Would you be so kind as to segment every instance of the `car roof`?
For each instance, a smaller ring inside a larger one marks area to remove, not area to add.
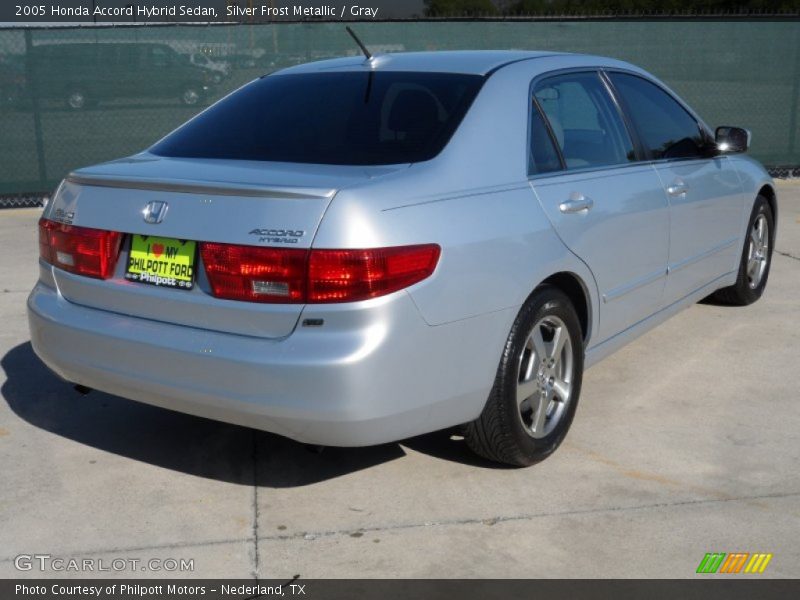
[[[486,75],[508,64],[524,60],[562,57],[575,55],[545,51],[491,50],[480,50],[476,51],[440,51],[376,54],[368,61],[361,55],[338,58],[307,63],[280,70],[279,74],[289,74],[328,71],[347,71],[364,69],[393,71],[443,72]],[[590,57],[596,61],[601,57]]]

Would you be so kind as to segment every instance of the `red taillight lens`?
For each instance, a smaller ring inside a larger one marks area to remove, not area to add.
[[[306,250],[270,248],[213,243],[202,243],[201,253],[210,285],[214,296],[227,299],[273,303],[327,303],[352,302],[382,296],[409,286],[430,276],[435,269],[440,255],[440,247],[436,244],[357,250]]]
[[[208,279],[214,295],[221,298],[270,303],[296,303],[305,301],[305,276],[308,251],[304,250],[254,247],[217,243],[203,243],[200,247],[203,261]]]
[[[119,253],[122,233],[75,226],[48,220],[43,218],[39,222],[39,245],[41,259],[63,270],[95,278],[107,279],[112,276]]]
[[[428,277],[433,273],[439,258],[440,250],[439,245],[425,245],[358,250],[312,250],[309,263],[308,303],[321,303],[350,302],[382,296],[407,287]]]

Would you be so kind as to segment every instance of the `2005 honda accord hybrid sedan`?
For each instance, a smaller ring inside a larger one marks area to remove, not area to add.
[[[586,55],[484,51],[416,53],[341,58],[293,67],[257,79],[213,105],[139,155],[71,172],[49,203],[39,224],[40,278],[27,302],[33,349],[50,368],[68,381],[157,406],[274,432],[309,444],[345,446],[380,444],[462,424],[468,446],[488,459],[523,467],[549,456],[564,438],[578,406],[583,370],[685,307],[712,294],[726,303],[746,305],[760,298],[768,278],[777,213],[775,188],[765,169],[744,154],[750,142],[747,130],[725,125],[714,132],[665,85],[632,64]]]

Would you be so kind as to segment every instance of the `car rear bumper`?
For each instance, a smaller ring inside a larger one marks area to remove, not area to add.
[[[337,446],[360,446],[394,441],[468,421],[477,417],[488,395],[504,339],[515,311],[503,311],[435,327],[425,324],[409,295],[404,292],[354,305],[308,307],[301,318],[324,318],[323,327],[298,327],[290,336],[279,339],[265,339],[206,330],[144,319],[78,305],[65,300],[55,288],[39,282],[28,298],[28,315],[33,349],[48,367],[68,381],[138,401],[186,413],[274,432],[303,442]]]

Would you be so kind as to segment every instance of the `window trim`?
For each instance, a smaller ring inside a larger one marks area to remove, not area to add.
[[[528,176],[535,175],[544,175],[544,173],[531,173],[531,166],[533,159],[533,155],[531,145],[533,134],[532,130],[533,124],[533,119],[532,110],[535,110],[546,127],[547,136],[558,157],[560,169],[547,172],[551,174],[567,171],[566,163],[561,149],[558,144],[550,122],[534,95],[531,93],[531,101],[532,109],[529,109],[529,120],[527,149],[528,159],[527,164]]]
[[[658,81],[641,73],[618,67],[601,68],[603,79],[607,80],[610,92],[616,97],[618,105],[630,122],[631,127],[636,131],[637,138],[641,140],[641,136],[630,113],[630,110],[624,98],[615,85],[610,75],[616,73],[636,77],[651,84],[671,98],[695,123],[704,142],[709,143],[713,141],[710,128],[694,110],[690,107],[677,95]],[[665,158],[655,158],[650,150],[641,142],[642,155],[645,161],[655,165],[669,163],[694,161],[699,160],[709,160],[713,156],[700,156]]]
[[[623,168],[638,165],[648,161],[637,132],[633,127],[612,89],[608,84],[604,75],[605,66],[581,66],[552,70],[535,76],[530,82],[528,92],[529,101],[526,150],[526,169],[528,179],[549,177]],[[560,147],[556,140],[550,123],[534,94],[535,87],[544,80],[559,76],[579,73],[587,73],[596,75],[603,86],[631,141],[636,158],[636,161],[606,165],[593,165],[584,167],[568,169]],[[531,148],[532,129],[533,123],[532,110],[537,110],[546,125],[549,138],[555,148],[561,163],[561,169],[544,173],[532,173],[530,167],[532,159]]]
[[[632,164],[646,162],[649,157],[649,153],[643,142],[642,138],[626,109],[620,101],[620,97],[615,89],[606,73],[605,69],[600,69],[598,74],[605,87],[607,92],[620,116],[631,139],[634,149],[636,160],[625,164]]]

